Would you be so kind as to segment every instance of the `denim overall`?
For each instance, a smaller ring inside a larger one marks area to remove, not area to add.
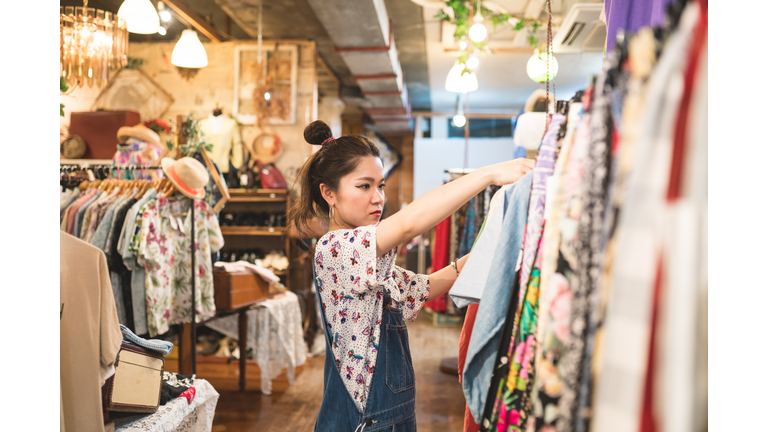
[[[408,334],[401,310],[392,306],[390,294],[386,293],[384,297],[379,349],[364,413],[360,413],[344,384],[335,363],[325,314],[321,307],[321,314],[326,335],[326,350],[324,372],[324,390],[322,404],[316,421],[314,432],[335,432],[416,431],[415,406],[415,379],[409,347]]]

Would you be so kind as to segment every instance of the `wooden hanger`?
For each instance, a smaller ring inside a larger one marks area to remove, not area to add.
[[[208,153],[204,148],[201,152],[204,159],[209,172],[218,188],[220,193],[221,193],[222,197],[214,206],[212,210],[214,214],[219,212],[230,199],[230,196],[227,189],[224,186],[221,181],[221,179]]]

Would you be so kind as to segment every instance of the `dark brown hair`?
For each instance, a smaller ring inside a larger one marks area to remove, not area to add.
[[[304,130],[304,139],[311,145],[322,145],[322,147],[306,161],[300,170],[295,181],[298,185],[299,196],[291,203],[287,216],[289,224],[294,224],[301,238],[309,238],[311,231],[309,224],[310,220],[317,217],[328,223],[329,206],[323,197],[320,188],[320,184],[326,184],[331,190],[336,191],[341,178],[355,170],[361,159],[369,156],[380,157],[379,149],[367,138],[363,136],[344,136],[333,139],[330,127],[320,119],[308,125]]]

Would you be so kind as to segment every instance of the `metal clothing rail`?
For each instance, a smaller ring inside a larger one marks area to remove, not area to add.
[[[190,334],[192,353],[192,373],[196,375],[196,291],[195,268],[195,200],[191,198],[191,247],[190,249],[191,255],[191,330]],[[118,170],[139,170],[162,169],[162,167],[149,166],[151,167],[133,166],[124,167],[109,165],[86,165],[80,169],[91,169],[97,167],[101,167]],[[60,171],[66,170],[68,165],[78,166],[80,164],[68,162],[60,167]]]

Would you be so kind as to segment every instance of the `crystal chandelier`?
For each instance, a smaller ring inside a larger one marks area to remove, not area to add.
[[[84,85],[101,87],[108,81],[110,70],[118,70],[127,65],[128,32],[126,22],[115,14],[93,8],[88,8],[88,0],[84,0],[84,7],[60,6],[60,74],[71,88]]]

